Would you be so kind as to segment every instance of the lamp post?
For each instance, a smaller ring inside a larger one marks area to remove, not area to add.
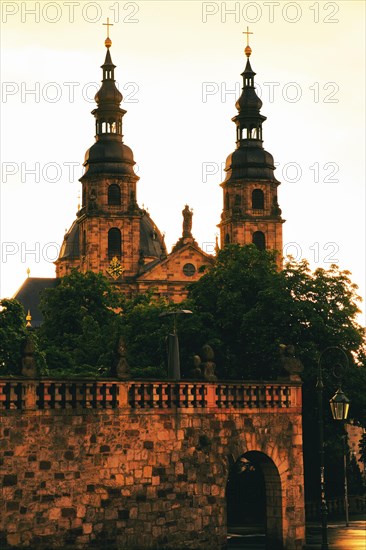
[[[347,419],[349,408],[349,399],[345,395],[340,387],[336,393],[330,401],[330,405],[333,418],[335,420],[345,421]],[[346,433],[343,438],[343,459],[344,481],[344,496],[345,512],[346,526],[349,526],[349,512],[348,493],[347,470],[347,448]]]
[[[323,407],[323,391],[324,387],[322,373],[322,359],[325,353],[331,350],[339,350],[346,360],[346,365],[348,368],[348,357],[342,348],[331,346],[323,350],[319,357],[318,364],[318,376],[316,385],[318,397],[318,422],[319,444],[320,470],[320,483],[321,505],[321,515],[322,539],[321,550],[328,550],[327,527],[327,507],[325,495],[324,462],[324,430]],[[349,408],[349,401],[340,387],[330,401],[330,405],[333,419],[338,420],[346,420]],[[346,509],[348,514],[347,480],[345,483],[345,491]]]
[[[175,310],[161,313],[158,317],[173,316],[173,333],[168,335],[168,378],[175,380],[180,380],[181,377],[180,372],[180,364],[179,343],[177,331],[177,315],[184,314],[192,314],[192,311],[188,310]]]

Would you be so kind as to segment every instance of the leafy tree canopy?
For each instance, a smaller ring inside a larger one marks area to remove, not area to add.
[[[276,269],[275,259],[272,253],[259,251],[253,246],[228,245],[219,252],[214,266],[190,287],[188,299],[186,303],[199,319],[193,322],[198,326],[192,335],[196,348],[207,340],[217,347],[222,373],[231,378],[245,379],[272,378],[280,373],[280,344],[293,344],[297,354],[308,368],[305,372],[313,378],[320,352],[327,346],[339,346],[361,358],[364,339],[364,329],[355,321],[358,312],[356,286],[351,283],[348,272],[339,270],[334,264],[329,270],[319,269],[312,273],[306,260],[299,263],[291,261],[279,273]]]
[[[26,338],[27,332],[25,321],[25,316],[23,307],[16,299],[4,299],[0,301],[0,370],[3,375],[19,374],[21,366],[21,351]]]
[[[71,274],[58,280],[56,287],[45,290],[40,306],[45,319],[39,331],[40,344],[46,355],[47,364],[51,375],[67,374],[96,375],[98,370],[108,367],[115,359],[115,344],[118,333],[118,318],[115,311],[119,307],[120,297],[118,293],[103,275],[90,272],[83,274],[73,269]]]

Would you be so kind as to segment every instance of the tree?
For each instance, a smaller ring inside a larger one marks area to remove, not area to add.
[[[41,307],[44,317],[44,321],[40,329],[40,339],[42,348],[45,352],[49,372],[54,376],[93,376],[110,375],[118,360],[117,350],[119,337],[124,336],[127,352],[127,359],[131,369],[131,378],[166,378],[166,342],[167,328],[159,317],[160,313],[170,307],[168,301],[153,299],[153,290],[131,297],[127,297],[119,293],[104,275],[91,272],[83,274],[75,270],[71,274],[60,279],[56,287],[46,290],[42,298]]]
[[[21,365],[21,359],[22,347],[25,341],[27,333],[24,310],[22,305],[16,299],[4,299],[0,301],[0,367],[2,375],[16,375],[20,373]]]
[[[159,317],[161,313],[172,308],[173,304],[163,298],[154,298],[154,290],[152,289],[144,294],[140,294],[130,298],[122,297],[121,308],[119,315],[119,332],[126,342],[127,356],[132,378],[152,378],[163,379],[167,377],[167,337],[169,330],[166,321]]]
[[[194,311],[194,317],[187,319],[184,325],[190,336],[185,340],[198,350],[205,343],[212,345],[215,350],[220,375],[225,378],[238,379],[260,379],[265,377],[274,378],[279,368],[279,344],[283,341],[273,314],[282,307],[282,300],[287,297],[276,290],[280,282],[279,275],[276,269],[275,256],[270,252],[260,252],[253,246],[229,245],[220,251],[212,268],[197,282],[190,285],[188,299],[184,306]],[[181,329],[182,344],[186,337]]]
[[[325,348],[331,346],[342,347],[348,353],[352,375],[360,383],[366,371],[362,366],[364,359],[365,330],[357,323],[356,317],[359,312],[357,290],[349,278],[349,272],[340,270],[333,264],[328,270],[318,269],[312,273],[307,262],[288,262],[282,271],[277,272],[274,255],[270,252],[259,251],[253,246],[228,245],[218,253],[214,266],[196,282],[190,285],[188,299],[184,305],[194,312],[194,319],[188,319],[184,329],[189,333],[189,340],[196,348],[207,342],[216,347],[222,374],[231,379],[272,379],[281,374],[280,344],[291,344],[295,346],[296,354],[304,364],[304,382],[314,384],[317,374],[319,356]],[[337,389],[329,365],[325,362],[325,382],[330,394]],[[344,389],[353,384],[346,377]],[[359,394],[356,400],[363,400]]]
[[[96,375],[99,369],[107,371],[116,359],[116,343],[118,339],[118,317],[116,313],[120,300],[120,295],[103,275],[90,272],[83,274],[73,269],[71,274],[58,280],[56,287],[45,290],[41,300],[41,307],[44,317],[44,321],[40,329],[40,344],[46,355],[46,360],[50,373],[56,376],[64,374]]]

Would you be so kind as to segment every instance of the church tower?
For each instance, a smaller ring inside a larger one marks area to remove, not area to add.
[[[221,246],[231,243],[237,243],[243,245],[252,243],[262,250],[266,249],[277,251],[277,266],[282,267],[282,225],[284,221],[281,217],[281,212],[277,199],[277,188],[280,183],[274,176],[275,167],[272,155],[265,151],[262,144],[262,124],[267,118],[260,113],[262,102],[256,93],[254,83],[255,73],[252,69],[249,59],[252,51],[248,43],[245,51],[247,62],[243,74],[243,86],[241,95],[236,103],[238,114],[232,119],[236,125],[236,150],[227,157],[225,171],[227,176],[221,185],[223,189],[223,211],[221,215],[221,221],[219,225]]]
[[[138,206],[136,198],[136,185],[139,178],[134,171],[133,151],[123,142],[122,121],[126,111],[120,107],[123,97],[115,84],[114,72],[115,68],[111,58],[110,49],[112,43],[108,35],[105,44],[107,50],[105,60],[102,66],[102,85],[95,97],[97,107],[92,112],[95,118],[95,143],[86,151],[84,164],[85,170],[80,180],[82,184],[82,204],[76,219],[65,236],[59,257],[56,262],[56,277],[66,276],[73,267],[83,272],[88,270],[109,276],[120,286],[133,287],[133,281],[148,263],[164,259],[167,255],[164,239],[147,212]]]

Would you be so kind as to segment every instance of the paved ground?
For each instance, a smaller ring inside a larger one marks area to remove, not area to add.
[[[366,519],[358,519],[350,521],[348,528],[341,522],[330,522],[328,526],[328,536],[329,550],[366,550]],[[238,550],[272,550],[265,547],[265,535],[253,533],[250,529],[244,529],[238,528],[233,530],[234,532],[229,534],[228,541],[228,548]],[[308,523],[306,530],[306,544],[305,549],[310,550],[321,549],[321,526],[314,523]]]
[[[328,527],[328,541],[330,550],[366,550],[366,520],[359,520],[355,521],[350,521],[347,528],[344,523],[330,523]],[[307,525],[307,542],[306,549],[320,549],[321,533],[320,527],[313,524]]]

